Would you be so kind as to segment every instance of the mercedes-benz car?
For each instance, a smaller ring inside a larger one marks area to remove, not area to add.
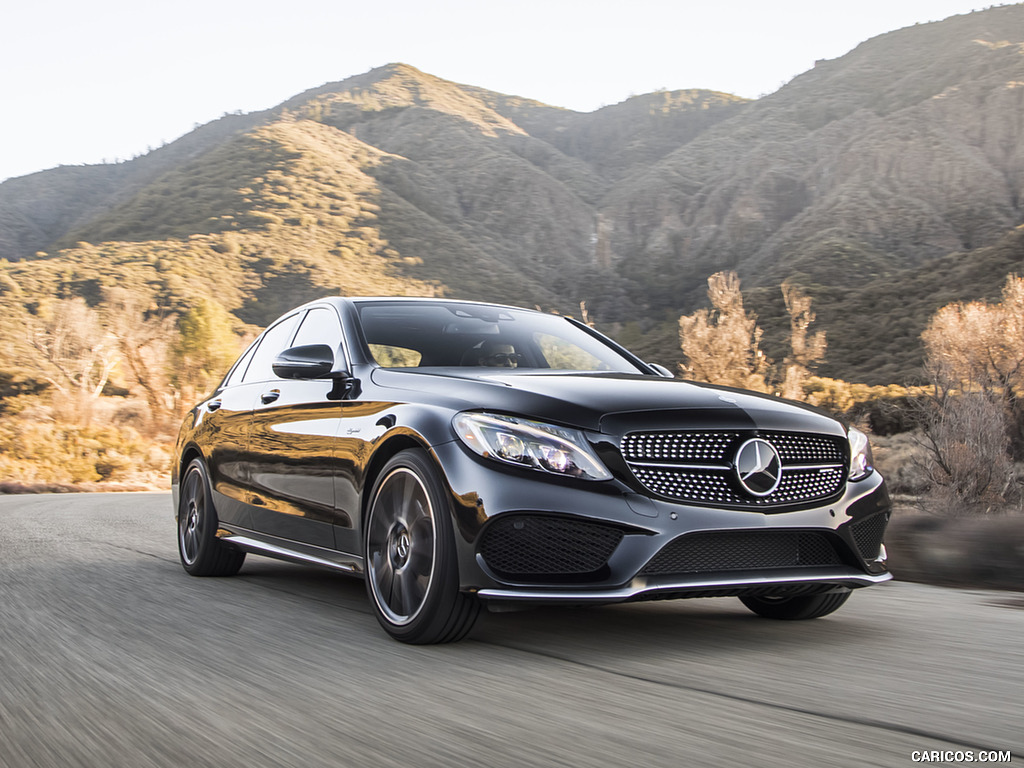
[[[287,313],[267,328],[238,359],[216,390],[188,414],[178,436],[172,482],[181,563],[192,576],[225,576],[237,573],[249,553],[331,568],[365,579],[370,606],[384,630],[397,640],[413,643],[453,642],[468,634],[484,605],[497,610],[533,604],[596,604],[654,599],[735,596],[758,615],[779,619],[811,619],[829,614],[845,602],[853,589],[889,580],[883,538],[892,505],[863,434],[814,409],[775,397],[680,380],[573,318],[499,305],[437,299],[332,298],[315,301]]]

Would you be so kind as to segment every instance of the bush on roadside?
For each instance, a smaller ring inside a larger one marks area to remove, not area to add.
[[[0,416],[0,476],[22,483],[39,484],[125,483],[150,487],[166,487],[170,455],[170,446],[145,440],[131,426],[66,424],[58,421],[51,407],[31,395],[7,400],[7,412]]]
[[[886,534],[886,545],[889,556],[888,565],[897,579],[941,585],[982,588],[1024,590],[1024,515],[980,516],[952,518],[943,518],[917,511],[900,509],[894,515]]]
[[[871,437],[871,442],[875,466],[885,479],[891,494],[917,496],[925,492],[930,486],[930,480],[926,467],[926,452],[922,443],[923,435],[919,432],[905,432],[897,434]]]

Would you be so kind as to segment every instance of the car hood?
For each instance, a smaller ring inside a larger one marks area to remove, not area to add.
[[[418,391],[431,402],[458,410],[490,410],[614,434],[632,429],[727,428],[780,429],[846,436],[844,428],[835,419],[807,406],[773,397],[741,390],[651,376],[611,373],[568,373],[466,368],[407,369],[377,369],[372,372],[373,383],[384,388]]]

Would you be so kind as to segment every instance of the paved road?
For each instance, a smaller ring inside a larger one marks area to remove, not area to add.
[[[860,592],[832,617],[805,623],[772,622],[754,617],[734,599],[720,599],[485,615],[467,641],[442,647],[407,647],[387,639],[370,614],[362,583],[343,576],[250,556],[240,575],[231,579],[188,578],[177,562],[169,494],[96,495],[0,497],[0,766],[189,766],[368,766],[910,766],[913,750],[1013,750],[1015,764],[1024,760],[1024,596],[891,583]]]

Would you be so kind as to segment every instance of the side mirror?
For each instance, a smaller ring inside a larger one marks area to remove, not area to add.
[[[655,363],[646,363],[660,376],[670,379],[674,379],[675,377],[672,372],[663,366],[659,364]]]
[[[293,347],[286,350],[276,357],[272,365],[273,372],[281,378],[310,380],[314,379],[327,378],[334,366],[334,353],[330,346],[320,344]]]

